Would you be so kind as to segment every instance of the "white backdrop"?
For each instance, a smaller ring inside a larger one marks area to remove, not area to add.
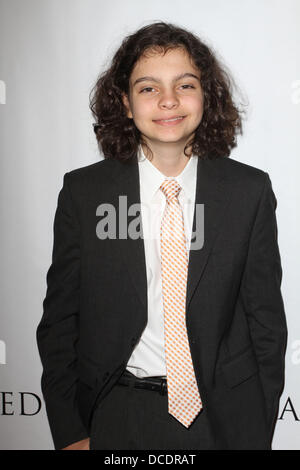
[[[232,72],[237,83],[249,101],[248,119],[245,123],[245,131],[231,157],[269,172],[278,202],[277,213],[279,243],[283,269],[282,289],[289,331],[286,359],[286,381],[273,442],[273,449],[300,449],[300,324],[299,309],[300,293],[297,274],[299,263],[299,209],[300,195],[299,182],[300,72],[300,0],[153,0],[149,2],[131,0],[0,0],[0,139],[1,159],[0,178],[1,254],[0,393],[0,449],[53,449],[40,387],[41,366],[36,344],[35,331],[42,314],[42,303],[46,290],[46,273],[50,265],[53,239],[53,219],[64,173],[96,161],[100,158],[92,128],[92,117],[88,107],[88,95],[100,71],[105,67],[124,36],[155,20],[170,21],[195,32],[218,52]]]

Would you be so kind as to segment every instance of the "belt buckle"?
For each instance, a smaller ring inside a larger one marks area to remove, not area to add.
[[[166,379],[161,379],[161,384],[159,392],[161,395],[165,395],[167,392],[167,383]]]

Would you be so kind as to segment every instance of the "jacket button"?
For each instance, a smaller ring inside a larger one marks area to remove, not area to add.
[[[132,338],[131,343],[131,344],[133,347],[136,343],[136,338]]]

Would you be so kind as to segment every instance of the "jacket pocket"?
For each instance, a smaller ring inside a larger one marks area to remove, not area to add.
[[[255,356],[251,347],[250,347],[245,351],[241,353],[241,354],[227,362],[222,364],[221,367],[227,385],[232,388],[240,384],[248,379],[254,375],[258,372],[258,365]]]

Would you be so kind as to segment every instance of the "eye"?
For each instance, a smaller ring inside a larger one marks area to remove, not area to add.
[[[147,87],[143,88],[140,92],[141,93],[148,93],[155,89],[151,87]],[[195,89],[195,86],[188,84],[183,84],[185,85],[181,85],[180,88],[187,89],[192,88],[190,89]]]
[[[196,88],[192,85],[184,84],[186,85],[182,85],[182,87],[186,87],[193,88],[193,89]],[[185,89],[187,88],[183,88]]]
[[[139,92],[142,93],[146,91],[147,93],[150,89],[150,91],[155,89],[151,88],[153,87],[146,87],[144,88]]]

